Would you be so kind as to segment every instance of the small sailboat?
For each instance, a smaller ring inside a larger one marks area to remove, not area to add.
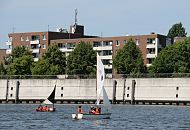
[[[51,112],[55,111],[56,108],[54,106],[55,101],[55,97],[56,85],[55,86],[52,92],[49,97],[45,100],[44,99],[43,103],[38,106],[38,108],[36,108],[36,111],[39,112]]]
[[[97,52],[97,100],[95,106],[98,107],[100,106],[100,101],[103,96],[103,105],[102,105],[105,109],[106,107],[106,112],[102,112],[98,114],[82,113],[80,113],[72,114],[72,118],[75,119],[109,119],[111,116],[111,112],[108,111],[111,109],[111,105],[106,92],[104,87],[104,83],[105,75],[104,66]]]

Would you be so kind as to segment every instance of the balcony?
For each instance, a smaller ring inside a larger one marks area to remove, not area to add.
[[[112,65],[104,65],[104,68],[107,69],[112,69]]]
[[[71,52],[75,49],[73,48],[59,48],[60,51],[65,52]]]
[[[146,58],[155,58],[156,56],[156,54],[148,54],[147,53]]]
[[[112,46],[99,46],[97,47],[93,47],[93,50],[112,50]]]
[[[30,41],[30,44],[39,44],[39,40],[34,40],[36,41]]]
[[[12,44],[12,42],[11,41],[7,41],[6,44],[7,46],[11,46]]]
[[[12,53],[12,49],[6,49],[6,54],[11,54]]]
[[[101,58],[99,59],[112,59],[112,55],[106,55],[102,56],[98,56]]]
[[[146,48],[156,48],[156,44],[147,44]]]
[[[153,64],[146,64],[147,67],[149,67]]]
[[[38,58],[33,58],[35,63],[36,62],[40,59]]]
[[[59,50],[63,52],[67,52],[69,50],[66,48],[59,48]]]
[[[32,53],[39,53],[39,48],[35,48],[37,49],[31,49]]]

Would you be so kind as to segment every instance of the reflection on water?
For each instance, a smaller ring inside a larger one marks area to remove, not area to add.
[[[174,106],[142,106],[138,105],[134,106],[126,105],[114,105],[112,108],[112,114],[111,119],[97,120],[73,120],[71,117],[71,113],[74,113],[76,110],[76,105],[56,105],[58,111],[50,113],[40,112],[35,112],[36,105],[25,105],[21,104],[17,105],[11,104],[0,104],[0,129],[8,129],[6,130],[15,129],[23,130],[30,129],[37,129],[58,130],[62,129],[85,130],[93,129],[95,130],[114,129],[123,130],[127,129],[132,130],[139,130],[137,129],[144,130],[150,129],[167,130],[171,130],[175,129],[180,130],[190,130],[190,107]],[[83,107],[88,110],[89,106],[84,106]]]

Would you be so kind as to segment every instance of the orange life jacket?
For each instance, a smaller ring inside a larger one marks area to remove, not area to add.
[[[83,112],[82,108],[78,108],[77,112],[78,110],[78,113],[83,113]]]

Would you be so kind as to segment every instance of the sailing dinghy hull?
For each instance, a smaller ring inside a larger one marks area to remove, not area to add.
[[[97,114],[81,114],[77,113],[79,114],[72,114],[72,118],[75,119],[110,119],[111,115],[111,113]]]
[[[36,109],[37,112],[53,112],[57,109],[55,108],[49,108],[49,110],[42,110]]]

